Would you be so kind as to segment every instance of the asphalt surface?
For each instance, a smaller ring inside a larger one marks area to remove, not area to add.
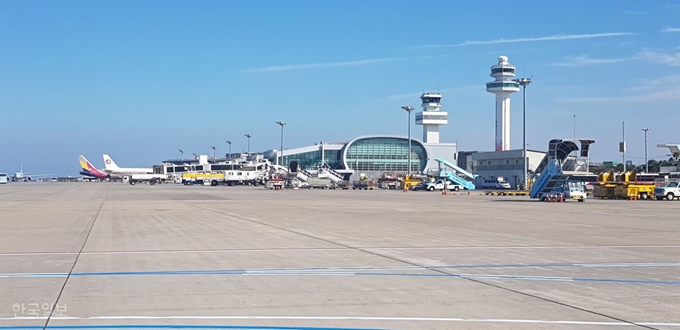
[[[310,190],[271,191],[260,187],[221,187],[165,185],[129,185],[117,183],[12,183],[0,186],[0,328],[113,328],[121,326],[155,328],[190,325],[196,328],[253,329],[596,329],[608,328],[680,329],[680,202],[589,200],[585,202],[543,203],[520,196],[441,195],[437,192]]]

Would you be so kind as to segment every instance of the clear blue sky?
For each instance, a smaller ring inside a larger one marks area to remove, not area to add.
[[[381,1],[59,1],[3,0],[0,5],[0,171],[15,173],[22,162],[26,173],[78,174],[77,155],[83,154],[98,167],[103,167],[101,153],[108,153],[122,166],[147,166],[179,155],[178,149],[207,155],[214,144],[221,155],[227,151],[226,139],[235,141],[233,151],[246,149],[245,133],[253,134],[251,150],[278,149],[280,129],[274,122],[286,119],[286,148],[299,147],[322,141],[346,140],[359,135],[385,133],[406,135],[407,116],[401,105],[418,105],[422,91],[441,91],[443,108],[450,113],[450,125],[441,128],[443,142],[459,142],[459,150],[494,150],[494,95],[484,91],[490,70],[499,55],[507,55],[523,77],[533,76],[534,83],[527,88],[528,142],[530,149],[546,149],[549,138],[571,138],[573,114],[577,120],[577,136],[597,139],[592,156],[597,160],[621,160],[616,145],[621,139],[621,122],[626,120],[629,158],[641,164],[644,155],[642,127],[649,127],[650,157],[664,157],[669,151],[656,148],[656,143],[680,143],[680,1]],[[521,148],[521,92],[512,97],[512,148]],[[420,127],[413,125],[413,136],[420,137]]]

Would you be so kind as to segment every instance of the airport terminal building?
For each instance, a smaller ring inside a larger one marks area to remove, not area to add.
[[[439,143],[439,126],[448,124],[448,113],[440,110],[441,95],[437,93],[424,93],[421,97],[423,110],[415,115],[415,124],[423,127],[423,140],[411,137],[411,150],[409,151],[409,137],[389,135],[375,135],[361,136],[347,141],[337,142],[320,142],[310,146],[280,151],[276,150],[269,150],[264,153],[264,157],[270,160],[273,164],[277,164],[277,158],[281,156],[280,165],[288,166],[291,161],[296,161],[303,169],[310,170],[326,165],[340,173],[346,174],[346,179],[352,174],[365,174],[371,177],[377,177],[383,172],[401,172],[406,174],[409,170],[408,161],[410,152],[412,173],[420,173],[430,169],[436,169],[438,164],[431,159],[438,158],[444,158],[455,163],[457,159],[457,143]],[[403,109],[410,112],[414,109]]]
[[[407,137],[384,135],[371,135],[358,137],[348,141],[328,143],[320,142],[310,146],[285,150],[281,152],[270,150],[264,153],[265,158],[269,159],[273,164],[277,164],[277,157],[281,156],[280,165],[287,166],[292,161],[297,161],[302,168],[309,170],[313,170],[326,164],[331,168],[339,172],[347,175],[364,173],[373,177],[377,172],[408,172],[409,141]],[[422,172],[428,168],[428,159],[435,157],[443,157],[453,160],[456,156],[456,144],[446,144],[442,146],[432,146],[412,138],[411,143],[411,172],[416,173]]]

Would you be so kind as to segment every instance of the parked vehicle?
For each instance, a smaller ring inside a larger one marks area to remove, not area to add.
[[[479,187],[479,188],[484,189],[511,189],[511,185],[507,182],[501,177],[499,177],[499,178],[491,180],[483,180]]]
[[[585,188],[585,184],[581,181],[566,180],[558,183],[549,193],[540,194],[540,200],[544,200],[551,197],[561,197],[565,200],[571,199],[580,202],[585,202],[587,196]]]
[[[421,182],[414,185],[410,186],[410,190],[414,191],[423,190],[427,190],[427,186],[425,182]]]
[[[658,187],[654,189],[654,194],[657,200],[662,200],[665,198],[670,201],[676,200],[676,198],[680,199],[680,182],[673,181],[662,187]]]
[[[182,176],[182,182],[186,185],[192,185],[196,184],[200,185],[204,185],[207,183],[212,186],[217,186],[221,182],[223,182],[225,177],[224,173],[184,173]]]
[[[133,185],[140,182],[147,182],[151,185],[155,185],[157,183],[161,183],[165,182],[167,178],[162,174],[132,174],[124,177],[123,181]]]
[[[458,191],[463,189],[465,188],[461,185],[455,184],[446,180],[441,179],[434,182],[430,182],[426,184],[426,190],[431,191],[438,190],[442,190],[446,189],[450,191]]]

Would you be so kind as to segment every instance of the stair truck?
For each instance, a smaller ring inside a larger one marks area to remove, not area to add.
[[[565,200],[569,199],[576,200],[579,202],[585,202],[587,195],[585,185],[582,181],[564,180],[556,185],[550,192],[543,196],[542,196],[541,200],[545,200],[549,195],[560,196]]]
[[[547,164],[533,186],[530,194],[530,198],[537,198],[542,201],[554,198],[566,200],[573,199],[583,203],[587,197],[584,182],[573,178],[579,173],[562,171],[560,161],[554,158],[550,158]]]

